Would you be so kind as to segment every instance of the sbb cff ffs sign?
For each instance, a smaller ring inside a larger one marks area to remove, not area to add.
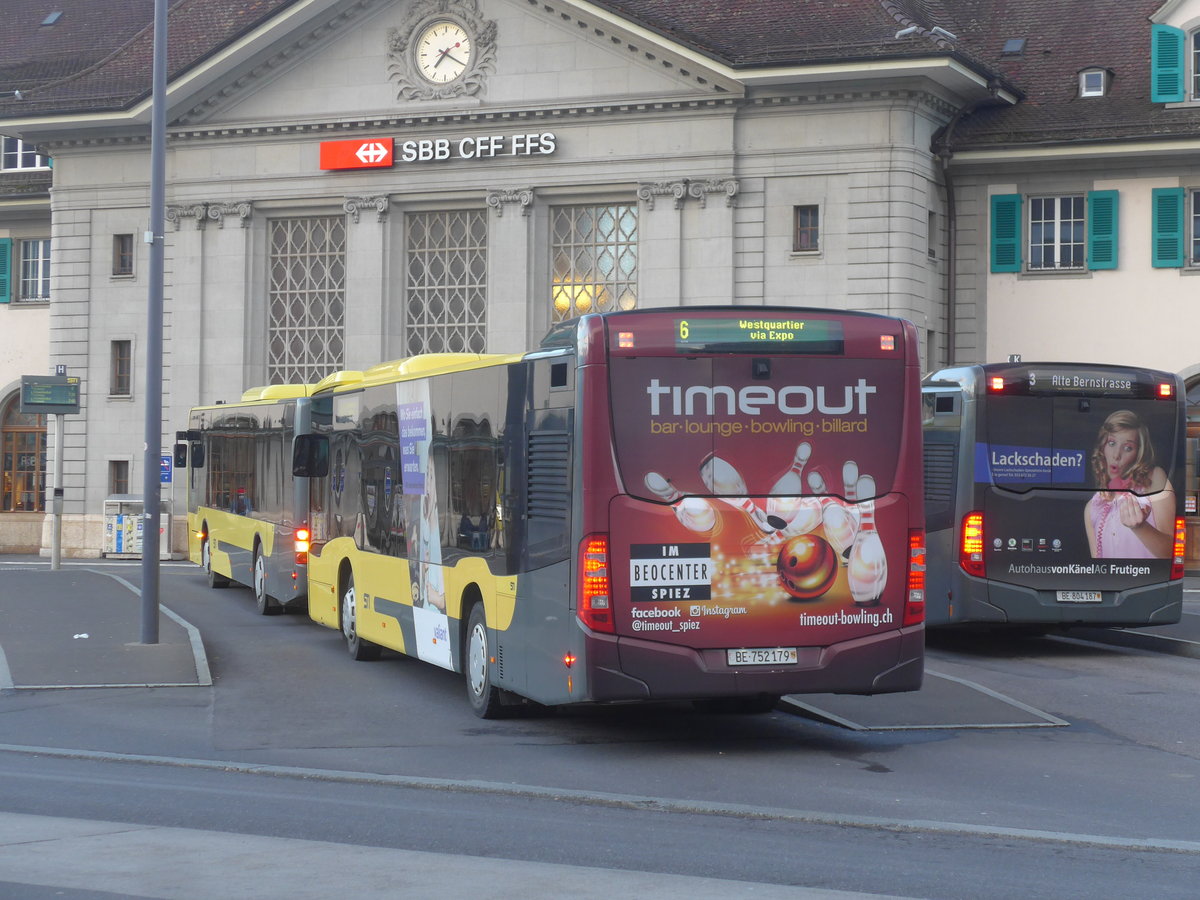
[[[371,138],[366,139],[324,142],[320,143],[320,169],[331,170],[392,167],[393,163],[393,138]]]

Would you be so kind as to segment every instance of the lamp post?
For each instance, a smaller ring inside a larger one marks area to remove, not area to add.
[[[159,561],[161,506],[160,466],[162,439],[162,353],[164,269],[166,92],[167,0],[155,0],[151,128],[151,171],[149,228],[144,237],[150,246],[147,330],[144,451],[141,637],[142,644],[157,644],[159,637]]]

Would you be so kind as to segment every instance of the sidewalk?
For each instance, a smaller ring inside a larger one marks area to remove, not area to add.
[[[85,687],[166,686],[196,686],[212,684],[201,637],[194,627],[160,605],[159,640],[153,644],[140,643],[141,601],[139,589],[115,572],[105,572],[102,567],[67,566],[55,571],[32,563],[28,566],[8,565],[0,568],[0,690]]]

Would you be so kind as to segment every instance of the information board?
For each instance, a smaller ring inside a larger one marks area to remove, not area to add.
[[[78,414],[80,410],[80,381],[78,377],[53,375],[23,375],[21,381],[20,413],[25,414]]]

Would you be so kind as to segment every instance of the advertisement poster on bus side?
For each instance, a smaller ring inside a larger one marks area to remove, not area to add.
[[[755,380],[749,357],[624,359],[613,362],[612,395],[627,398],[621,417],[615,417],[617,455],[627,493],[614,510],[614,577],[629,581],[624,630],[636,636],[699,647],[799,647],[829,643],[898,628],[904,615],[910,505],[896,484],[906,372],[900,359],[772,359],[771,381]]]
[[[402,494],[410,557],[411,591],[418,658],[448,669],[453,669],[449,623],[445,610],[445,592],[442,568],[441,543],[437,512],[437,479],[430,449],[432,421],[429,387],[425,381],[397,382],[397,398]]]
[[[1181,474],[1177,457],[1179,418],[1176,402],[1130,397],[1053,398],[1016,396],[988,405],[990,435],[1003,435],[1003,441],[978,443],[975,457],[976,507],[986,514],[985,556],[987,577],[1037,588],[1093,588],[1093,592],[1080,592],[1081,602],[1100,602],[1098,591],[1154,583],[1168,579],[1174,553],[1174,530]]]

